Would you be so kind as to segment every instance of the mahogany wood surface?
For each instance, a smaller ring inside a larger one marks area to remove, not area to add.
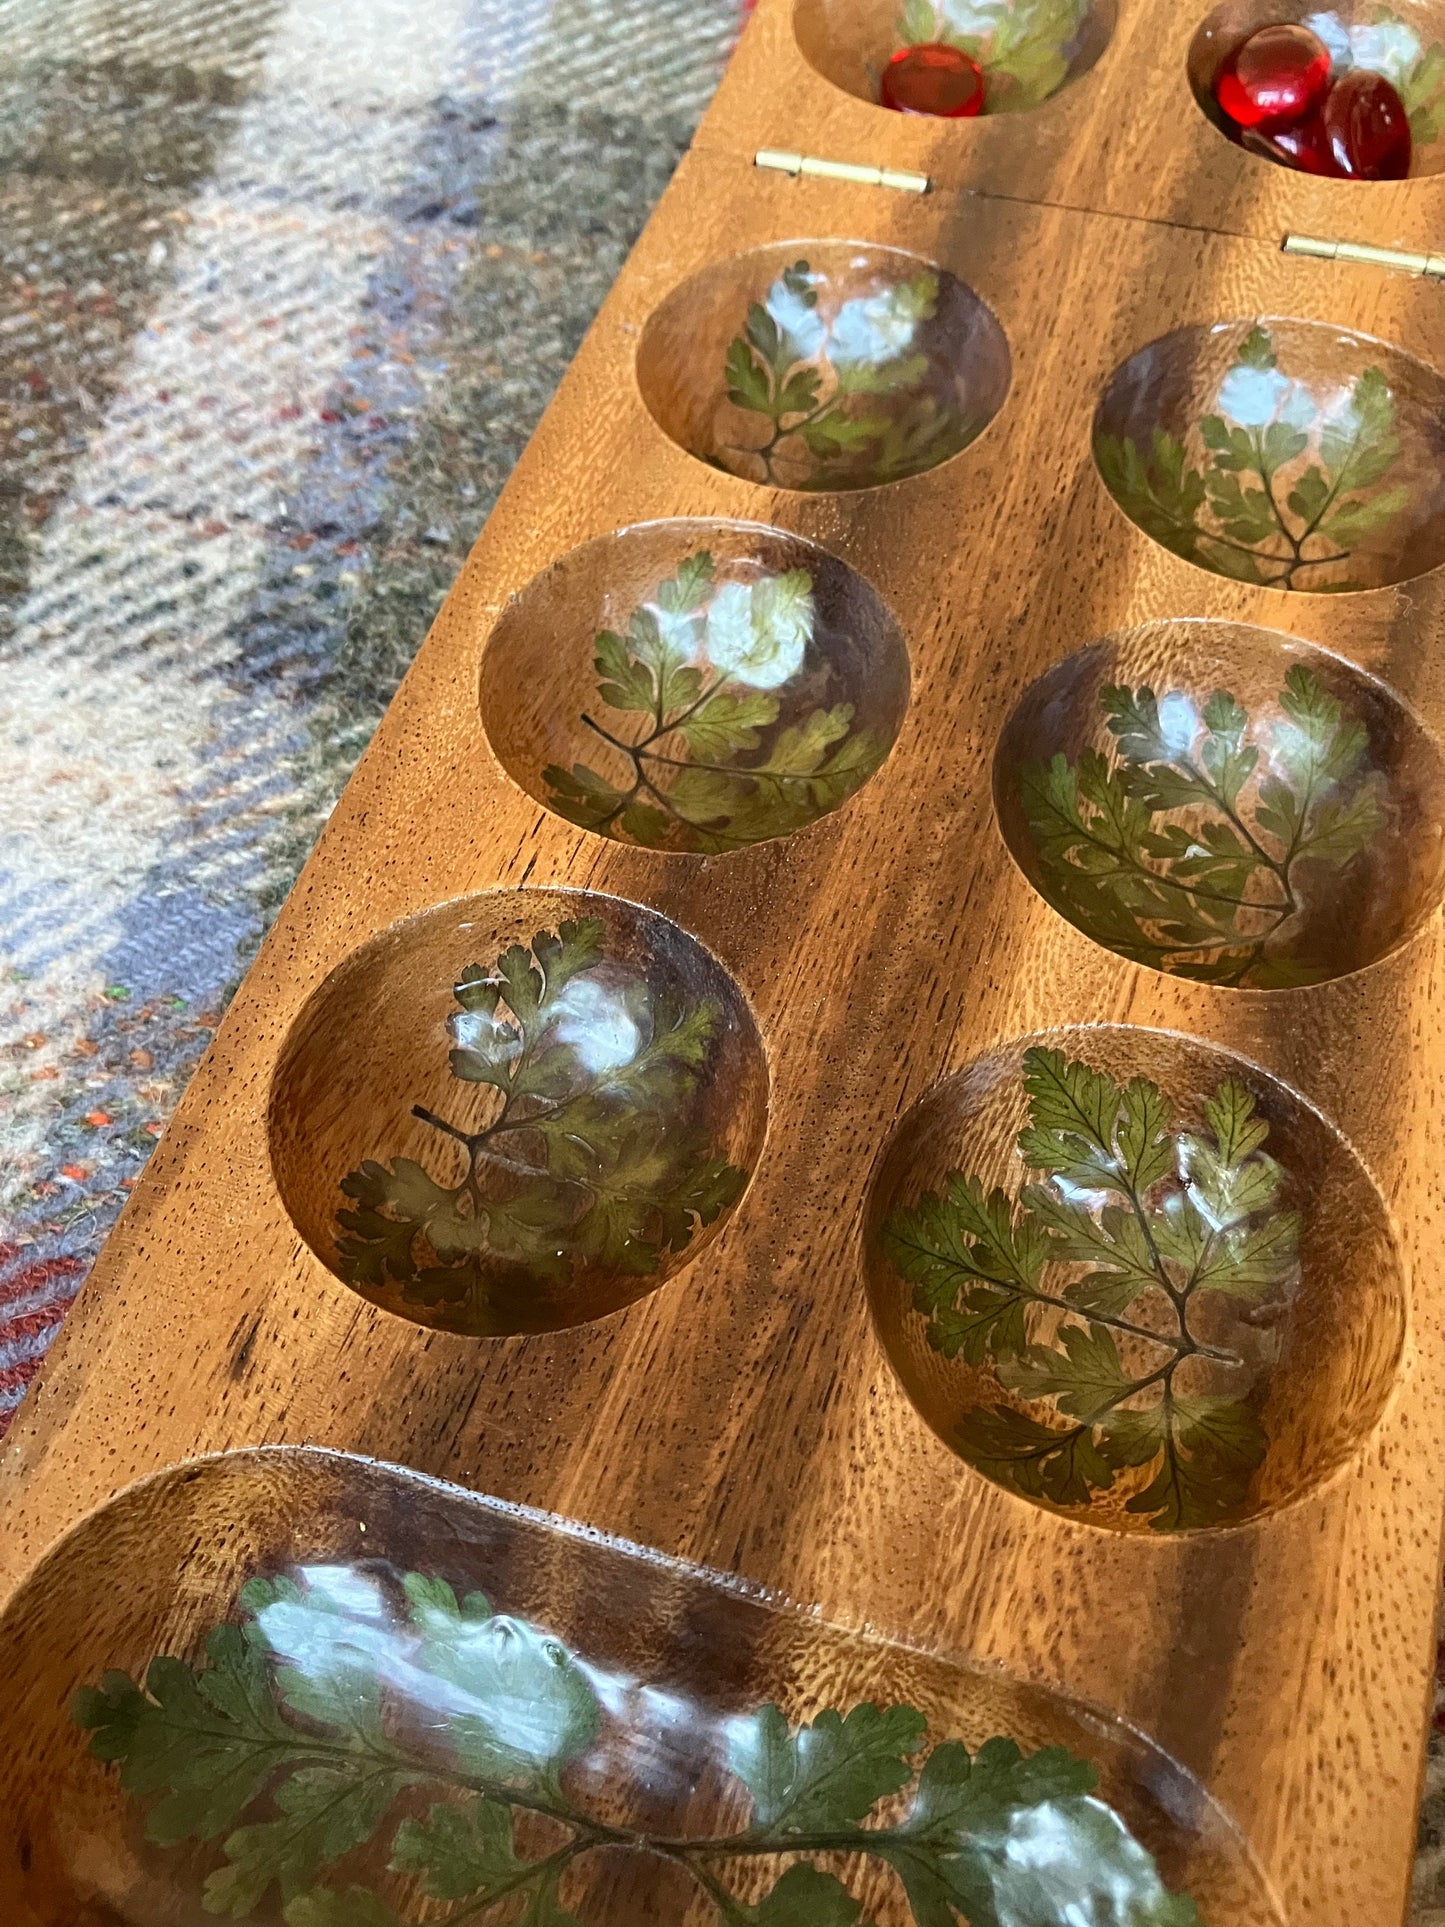
[[[1428,362],[1441,353],[1440,290],[1398,275],[1281,257],[1277,230],[1291,224],[1391,243],[1428,234],[1445,181],[1349,190],[1294,178],[1230,148],[1193,108],[1182,71],[1191,18],[1168,0],[1130,5],[1096,70],[1036,114],[956,130],[881,114],[818,80],[794,50],[786,0],[764,0],[715,105],[505,491],[0,1450],[0,1598],[8,1597],[68,1530],[133,1481],[191,1456],[252,1444],[309,1442],[356,1451],[555,1512],[773,1588],[833,1621],[999,1664],[1112,1709],[1197,1775],[1243,1826],[1299,1927],[1348,1927],[1402,1918],[1423,1752],[1445,1501],[1445,1323],[1435,1125],[1445,1096],[1439,915],[1378,964],[1306,989],[1257,992],[1196,985],[1127,963],[1081,936],[1036,895],[1007,854],[990,799],[994,747],[1024,687],[1075,648],[1150,619],[1196,617],[1260,624],[1320,644],[1386,680],[1436,733],[1445,731],[1445,571],[1339,598],[1249,587],[1205,572],[1158,547],[1119,512],[1090,458],[1090,425],[1103,386],[1126,355],[1183,324],[1278,314],[1375,334]],[[1184,1032],[1262,1065],[1313,1103],[1359,1153],[1391,1211],[1409,1297],[1405,1336],[1380,1422],[1317,1490],[1247,1526],[1166,1536],[1116,1533],[1049,1513],[984,1481],[932,1434],[907,1399],[874,1334],[860,1274],[858,1221],[869,1174],[895,1121],[948,1073],[1030,1032],[1104,1023]],[[481,1340],[422,1329],[359,1300],[303,1244],[273,1181],[265,1129],[271,1072],[304,1000],[362,941],[396,920],[467,892],[527,885],[599,891],[656,909],[708,947],[746,995],[766,1049],[771,1085],[766,1143],[750,1188],[716,1240],[651,1296],[572,1330]],[[810,536],[867,578],[896,616],[911,657],[912,702],[889,760],[845,806],[790,837],[714,857],[633,850],[572,827],[513,784],[490,750],[476,698],[482,650],[508,599],[574,546],[632,523],[684,515],[732,517]],[[668,439],[640,398],[634,360],[648,318],[686,277],[750,246],[860,239],[909,249],[957,275],[998,317],[1013,357],[1008,398],[976,443],[938,469],[877,490],[813,495],[767,488],[708,467]],[[764,144],[927,169],[938,183],[927,197],[763,174],[749,159]]]
[[[899,10],[885,0],[797,0],[797,34],[788,0],[762,1],[699,136],[699,143],[749,155],[764,146],[926,172],[939,187],[1277,241],[1288,231],[1401,248],[1439,250],[1445,218],[1445,174],[1427,174],[1399,183],[1327,180],[1278,166],[1237,147],[1206,118],[1191,89],[1189,63],[1196,32],[1214,10],[1201,4],[1119,0],[1117,23],[1097,61],[1042,105],[1028,111],[949,121],[893,114],[825,78],[799,47],[846,46],[862,21],[872,42],[897,42],[889,25]],[[1259,25],[1311,11],[1288,0],[1240,0],[1233,11]],[[1431,39],[1445,38],[1445,24],[1432,0],[1398,6]],[[1346,2],[1338,11],[1365,19],[1369,11]]]

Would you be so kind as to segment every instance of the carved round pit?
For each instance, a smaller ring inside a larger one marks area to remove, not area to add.
[[[747,1185],[765,1133],[768,1081],[762,1043],[741,991],[703,946],[657,913],[600,894],[558,890],[497,891],[444,904],[382,931],[340,965],[307,1002],[288,1037],[273,1080],[268,1128],[277,1186],[301,1236],[327,1269],[371,1302],[428,1327],[481,1336],[550,1331],[598,1319],[653,1291],[717,1234]]]
[[[679,445],[716,468],[771,487],[814,492],[864,489],[906,479],[946,462],[975,440],[1001,407],[1010,383],[1010,356],[1003,330],[973,290],[930,261],[904,251],[859,242],[814,240],[776,244],[729,257],[698,272],[666,298],[644,329],[636,364],[641,393],[658,425]]]
[[[976,0],[797,0],[793,23],[800,52],[825,79],[858,99],[879,103],[881,74],[892,56],[904,47],[930,43],[957,46],[982,68],[985,87],[984,114],[1028,112],[1054,98],[1091,69],[1108,44],[1116,22],[1115,0],[992,0],[992,4],[976,4]]]
[[[716,854],[795,832],[837,809],[865,784],[889,753],[906,712],[910,688],[907,650],[892,616],[868,582],[827,551],[799,536],[740,522],[676,520],[638,526],[595,540],[563,557],[512,599],[488,641],[481,673],[480,708],[491,745],[512,779],[544,806],[597,835],[651,849]]]
[[[806,1813],[775,1854],[746,1829],[766,1797],[760,1771],[744,1765],[747,1739],[851,1720],[898,1742],[894,1787],[912,1803],[925,1762],[945,1742],[1020,1775],[1017,1805],[961,1815],[960,1831],[987,1825],[990,1856],[1028,1869],[1035,1927],[1092,1919],[1199,1917],[1240,1927],[1281,1927],[1282,1916],[1243,1837],[1201,1784],[1137,1731],[1052,1689],[839,1628],[687,1562],[662,1559],[610,1536],[373,1460],[310,1447],[243,1450],[168,1469],[95,1510],[33,1569],[0,1618],[0,1869],[8,1927],[191,1927],[222,1915],[270,1927],[353,1927],[475,1917],[471,1899],[505,1877],[533,1917],[619,1927],[650,1921],[720,1923],[763,1905],[778,1920],[913,1923],[901,1881],[885,1862],[827,1852],[830,1809]],[[878,1780],[877,1819],[904,1810]],[[439,1913],[437,1887],[462,1898]],[[1019,1892],[1004,1871],[1001,1901]]]
[[[1119,507],[1145,534],[1199,568],[1243,583],[1291,592],[1336,594],[1408,581],[1445,561],[1445,379],[1432,367],[1386,343],[1321,323],[1270,317],[1186,327],[1138,349],[1111,376],[1094,419],[1093,448],[1100,474]]]
[[[1278,1080],[1229,1052],[1173,1034],[1104,1026],[1036,1034],[975,1061],[914,1106],[893,1133],[871,1182],[864,1229],[865,1272],[876,1329],[911,1401],[940,1439],[985,1476],[1030,1503],[1119,1531],[1190,1532],[1242,1524],[1310,1494],[1357,1450],[1380,1418],[1396,1375],[1406,1322],[1406,1288],[1383,1200],[1352,1150],[1315,1110]]]
[[[1270,629],[1203,619],[1165,619],[1101,640],[1056,664],[1024,693],[1001,735],[994,762],[994,799],[1000,827],[1015,861],[1047,902],[1084,934],[1137,964],[1223,987],[1276,991],[1321,982],[1369,966],[1392,953],[1434,915],[1445,891],[1445,757],[1412,710],[1390,688],[1338,656]]]

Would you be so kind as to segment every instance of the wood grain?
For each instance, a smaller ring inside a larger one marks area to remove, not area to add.
[[[1279,314],[1371,332],[1428,361],[1440,353],[1439,291],[1403,278],[1280,257],[1278,220],[1329,228],[1314,185],[1263,167],[1240,189],[1247,162],[1186,106],[1162,105],[1144,189],[1138,121],[1105,109],[1108,64],[1143,59],[1168,78],[1187,24],[1167,4],[1134,8],[1098,69],[1037,118],[982,132],[966,166],[942,156],[950,134],[883,116],[825,87],[792,55],[787,6],[765,0],[716,106],[593,328],[246,982],[2,1449],[0,1597],[9,1596],[61,1535],[132,1481],[203,1451],[307,1441],[364,1453],[570,1517],[772,1588],[837,1622],[1004,1666],[1112,1709],[1199,1776],[1246,1830],[1297,1924],[1338,1927],[1403,1917],[1433,1647],[1445,1444],[1445,1302],[1436,1283],[1441,1211],[1431,1133],[1445,1097],[1439,916],[1372,967],[1295,992],[1214,990],[1130,965],[1083,938],[1037,896],[1006,854],[989,787],[996,740],[1024,687],[1073,649],[1151,619],[1190,616],[1262,624],[1318,643],[1385,678],[1438,734],[1445,726],[1442,572],[1340,598],[1249,588],[1169,555],[1124,519],[1092,465],[1089,426],[1104,383],[1127,354],[1185,323]],[[1009,1039],[1062,1026],[1105,1022],[1180,1031],[1237,1052],[1297,1090],[1346,1136],[1388,1201],[1409,1292],[1408,1328],[1384,1417],[1349,1459],[1307,1498],[1239,1529],[1162,1538],[1115,1534],[1049,1514],[984,1482],[927,1430],[875,1341],[860,1276],[857,1223],[871,1167],[894,1121],[946,1075]],[[357,945],[395,920],[470,891],[526,885],[597,890],[660,910],[713,952],[749,1000],[769,1059],[767,1146],[743,1207],[695,1263],[631,1308],[573,1330],[484,1341],[432,1333],[365,1305],[310,1253],[283,1209],[269,1162],[264,1118],[276,1058],[306,997]],[[912,658],[912,702],[890,759],[848,804],[790,838],[717,857],[647,853],[577,831],[512,784],[489,749],[476,698],[482,650],[507,600],[572,547],[623,525],[679,514],[762,521],[818,540],[871,582],[896,614]],[[837,496],[773,491],[706,467],[666,438],[640,398],[633,362],[646,321],[684,278],[740,250],[787,240],[865,237],[914,251],[958,276],[998,317],[1013,355],[1010,395],[978,441],[945,466],[888,488]],[[929,165],[941,188],[924,199],[758,174],[745,155],[807,129],[808,148]],[[1425,231],[1439,188],[1429,180],[1379,192],[1385,223],[1360,237],[1396,241]]]
[[[750,156],[760,147],[800,148],[825,157],[912,169],[929,175],[940,188],[1278,241],[1289,231],[1410,249],[1438,249],[1445,210],[1445,175],[1427,175],[1399,184],[1315,179],[1250,155],[1212,125],[1196,102],[1189,78],[1190,43],[1211,9],[1204,5],[1129,4],[1120,0],[1116,26],[1096,64],[1035,110],[949,122],[894,115],[825,78],[801,48],[848,41],[857,19],[892,21],[898,9],[884,0],[798,0],[796,16],[786,0],[763,0],[699,135],[699,143]],[[1430,37],[1445,38],[1439,10],[1426,3],[1409,11]],[[1304,14],[1309,7],[1261,3],[1241,9],[1259,20]]]

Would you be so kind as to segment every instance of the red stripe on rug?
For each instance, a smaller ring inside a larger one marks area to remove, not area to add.
[[[86,1269],[84,1260],[73,1256],[39,1259],[7,1269],[23,1252],[25,1248],[0,1243],[0,1332],[6,1329],[3,1308],[57,1286],[64,1286],[74,1281],[76,1285]],[[76,1295],[73,1289],[68,1296]]]

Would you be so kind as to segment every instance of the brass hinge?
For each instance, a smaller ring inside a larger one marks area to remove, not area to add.
[[[787,151],[763,149],[755,153],[754,166],[785,172],[793,176],[806,175],[921,194],[928,192],[931,184],[929,176],[905,171],[831,160]]]
[[[1445,279],[1445,256],[1384,248],[1342,240],[1333,240],[1295,234],[1285,234],[1281,250],[1286,254],[1375,266],[1416,276]]]

